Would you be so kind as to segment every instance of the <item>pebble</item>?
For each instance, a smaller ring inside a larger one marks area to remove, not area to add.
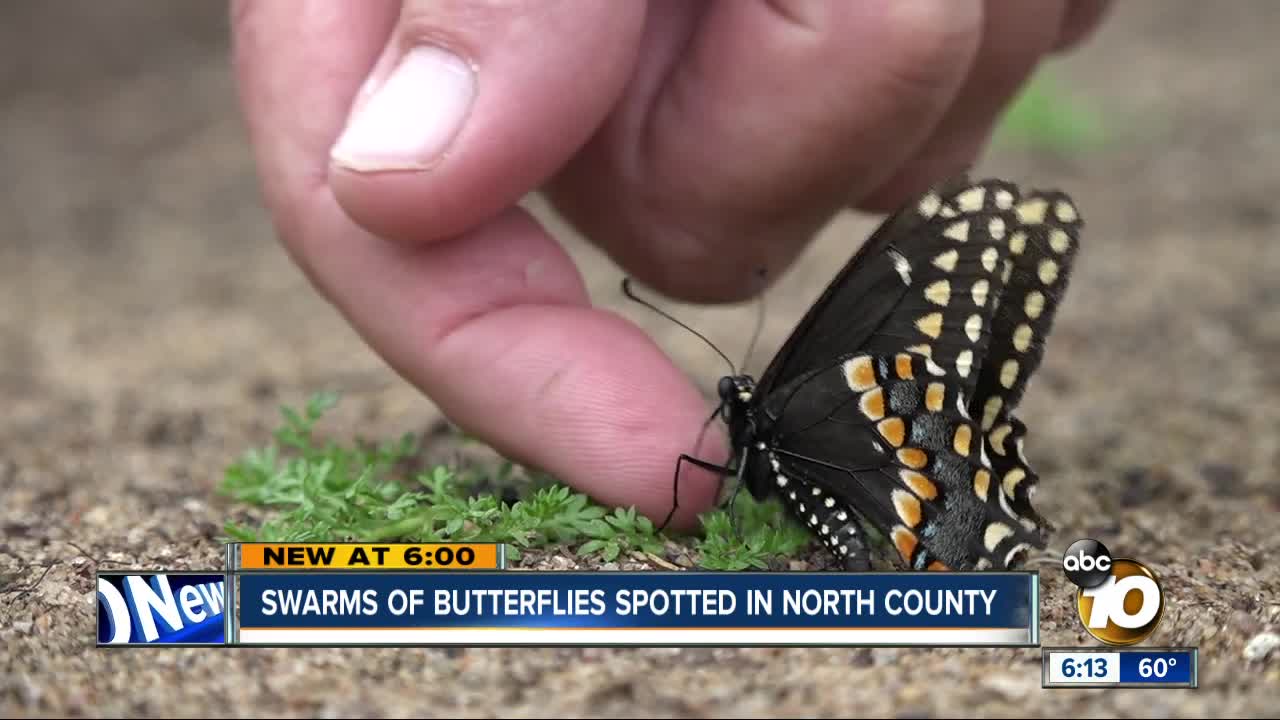
[[[1028,679],[1028,676],[1018,675],[995,674],[984,676],[980,682],[983,686],[1007,700],[1013,701],[1027,697],[1039,684]]]
[[[1253,637],[1244,648],[1244,658],[1251,662],[1260,662],[1266,660],[1271,653],[1280,647],[1280,634],[1273,632],[1263,632]]]
[[[82,516],[82,520],[86,525],[95,526],[106,526],[113,518],[110,509],[103,505],[98,505],[88,511]]]
[[[889,665],[895,662],[901,654],[901,650],[897,648],[871,648],[871,658],[874,665],[879,666]]]

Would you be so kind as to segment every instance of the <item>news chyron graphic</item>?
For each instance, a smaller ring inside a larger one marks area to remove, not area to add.
[[[514,571],[506,566],[506,546],[496,543],[228,543],[222,572],[118,571],[98,574],[98,647],[215,646],[663,646],[834,646],[847,645],[1033,647],[1039,646],[1039,575],[1033,572],[899,573],[659,571],[647,572]]]
[[[1087,538],[1075,541],[1064,554],[1063,567],[1068,580],[1077,586],[1077,610],[1084,627],[1096,639],[1111,646],[1127,646],[1142,642],[1156,630],[1164,611],[1164,595],[1158,579],[1152,571],[1138,561],[1128,558],[1113,558],[1107,548],[1099,541]]]
[[[225,643],[226,604],[225,574],[164,572],[154,573],[103,573],[97,576],[98,622],[97,638],[99,646],[180,645],[220,645]]]

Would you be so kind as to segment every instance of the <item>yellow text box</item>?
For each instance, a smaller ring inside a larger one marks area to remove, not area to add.
[[[240,545],[239,569],[252,570],[486,570],[502,569],[503,559],[500,545],[493,543],[276,543],[245,543]]]

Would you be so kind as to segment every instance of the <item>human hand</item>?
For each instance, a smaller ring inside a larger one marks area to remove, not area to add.
[[[978,155],[999,113],[1042,57],[1078,43],[1102,17],[1107,0],[870,0],[854,3],[822,0],[590,2],[563,0],[301,0],[289,3],[232,0],[234,57],[243,108],[269,208],[288,253],[373,349],[461,427],[511,458],[546,471],[607,504],[631,505],[658,521],[671,509],[674,460],[690,450],[710,408],[685,376],[640,329],[614,314],[591,307],[581,276],[564,250],[516,202],[536,188],[634,278],[674,297],[705,302],[740,300],[762,289],[744,280],[791,263],[815,231],[845,206],[884,211]],[[686,466],[675,525],[689,528],[713,500],[717,479]],[[703,458],[724,460],[725,444],[715,436],[703,445]]]

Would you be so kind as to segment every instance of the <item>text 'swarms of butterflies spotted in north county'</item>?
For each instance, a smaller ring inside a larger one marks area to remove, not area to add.
[[[970,181],[962,177],[934,188],[889,217],[843,269],[800,322],[758,381],[740,373],[720,379],[720,415],[727,425],[734,453],[730,467],[718,467],[684,455],[681,460],[737,476],[757,500],[775,493],[848,570],[870,570],[870,552],[860,520],[889,538],[909,570],[1002,570],[1017,566],[1030,548],[1044,548],[1047,525],[1030,504],[1038,479],[1023,453],[1025,426],[1013,414],[1030,378],[1042,361],[1046,338],[1069,279],[1083,221],[1071,199],[1061,192],[1026,190],[1003,180]]]

